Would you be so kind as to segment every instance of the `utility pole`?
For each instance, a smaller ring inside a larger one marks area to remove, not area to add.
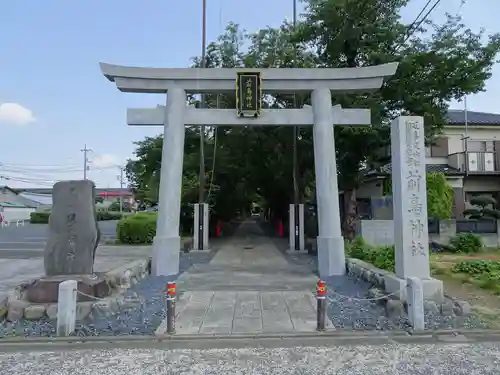
[[[293,126],[293,178],[294,200],[295,205],[299,204],[299,193],[297,177],[298,162],[297,141],[299,130],[297,126]],[[297,0],[293,0],[293,32],[297,31],[296,30],[297,14]],[[296,68],[297,66],[297,49],[295,45],[295,52],[293,62],[293,67]],[[293,100],[293,109],[297,108],[297,102],[296,93],[294,93]]]
[[[123,213],[123,193],[124,179],[123,175],[124,169],[123,167],[119,166],[120,171],[120,175],[118,176],[117,177],[120,183],[120,197],[119,195],[120,203],[120,213]]]
[[[205,125],[200,125],[200,154],[199,177],[199,198],[198,203],[200,204],[204,203],[205,197],[205,175],[204,152]],[[201,68],[206,68],[206,27],[207,5],[206,0],[202,0],[202,40],[201,63]],[[205,102],[205,94],[201,92],[201,97],[200,108],[204,108]]]
[[[82,152],[83,152],[84,158],[84,180],[87,180],[87,171],[90,169],[88,165],[88,156],[87,158],[88,152],[93,151],[90,149],[88,149],[86,144],[85,144],[83,149],[79,150]]]

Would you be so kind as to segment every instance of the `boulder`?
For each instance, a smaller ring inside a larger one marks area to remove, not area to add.
[[[44,253],[44,265],[46,276],[71,275],[79,275],[92,274],[96,249],[98,245],[99,235],[95,212],[95,186],[93,182],[88,180],[60,181],[54,185],[52,197],[53,199],[52,210],[49,221],[49,234]]]

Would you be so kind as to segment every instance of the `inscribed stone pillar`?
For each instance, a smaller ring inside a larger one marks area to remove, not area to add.
[[[185,134],[184,114],[186,107],[186,92],[181,88],[176,87],[168,90],[167,97],[161,165],[159,196],[159,205],[156,235],[153,242],[152,274],[157,275],[170,276],[176,275],[179,271],[180,244],[179,227],[183,162]]]
[[[88,180],[79,181],[64,181],[56,183],[53,188],[52,196],[53,200],[52,209],[49,221],[49,237],[45,247],[44,258],[44,265],[46,276],[67,275],[79,275],[92,274],[95,254],[99,239],[95,214],[95,187],[93,182]]]
[[[423,117],[412,117],[400,117],[392,121],[391,130],[392,182],[393,202],[393,215],[396,273],[395,277],[391,275],[386,277],[386,287],[390,293],[400,291],[401,298],[406,298],[406,278],[415,277],[422,280],[424,291],[424,299],[442,300],[443,296],[442,282],[430,277],[427,205],[426,182],[426,170]]]
[[[314,118],[313,133],[317,201],[318,213],[318,223],[319,235],[317,239],[318,257],[318,270],[321,278],[335,275],[345,275],[345,264],[344,241],[341,232],[340,212],[338,188],[333,119],[331,108],[332,104],[330,90],[326,88],[313,90],[312,94],[313,120]]]

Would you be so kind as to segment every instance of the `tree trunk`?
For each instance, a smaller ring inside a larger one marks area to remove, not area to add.
[[[356,229],[357,213],[356,189],[352,189],[350,190],[344,190],[344,202],[345,212],[344,216],[343,225],[343,234],[344,238],[351,240],[355,239],[356,233]]]

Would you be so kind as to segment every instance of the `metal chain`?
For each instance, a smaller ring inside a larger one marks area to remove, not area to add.
[[[402,292],[402,289],[379,297],[369,298],[358,298],[344,295],[337,292],[333,290],[328,290],[331,292],[336,295],[346,298],[350,300],[363,301],[375,301],[384,299]],[[329,298],[327,298],[331,301],[333,301],[333,299]]]
[[[98,297],[87,294],[78,290],[76,290],[77,294],[93,299],[97,301],[105,301],[109,299],[110,297],[110,296],[103,298]],[[136,297],[131,297],[133,298],[141,303],[146,301],[147,300],[142,298]],[[126,300],[124,301],[133,302],[132,300]],[[123,294],[122,297],[124,297]],[[115,298],[118,299],[118,298],[119,297]],[[127,298],[126,296],[125,298]]]
[[[105,300],[105,298],[101,298],[87,294],[78,290],[79,289],[74,289],[75,292],[76,290],[77,294],[79,294],[86,297],[91,298],[95,300],[101,301]]]

